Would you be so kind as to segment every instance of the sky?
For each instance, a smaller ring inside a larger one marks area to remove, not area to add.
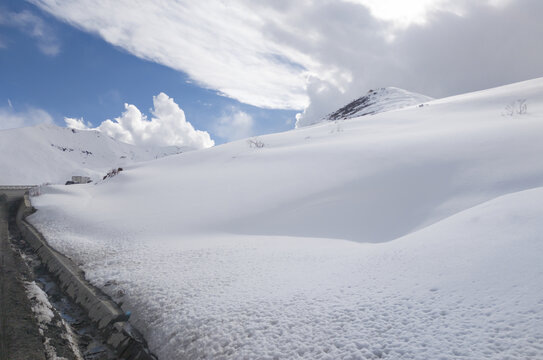
[[[438,98],[492,87],[543,76],[543,24],[540,20],[543,4],[540,0],[354,0],[198,1],[164,0],[159,1],[107,0],[0,0],[0,130],[46,122],[83,128],[95,128],[121,140],[137,144],[187,145],[200,148],[261,134],[288,130],[295,127],[296,118],[318,119],[366,93],[370,88],[394,86]]]

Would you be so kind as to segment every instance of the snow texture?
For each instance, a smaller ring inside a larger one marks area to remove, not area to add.
[[[26,283],[26,289],[28,298],[31,300],[31,307],[40,325],[40,326],[48,324],[53,320],[54,314],[52,310],[52,306],[49,301],[44,291],[33,281]]]
[[[53,322],[55,315],[53,311],[53,307],[50,302],[46,293],[37,285],[35,281],[30,282],[25,282],[26,291],[31,303],[31,308],[35,316],[38,321],[39,331],[43,338],[43,342],[47,360],[67,360],[66,358],[58,356],[55,348],[51,343],[51,338],[46,336],[47,332],[49,326],[54,326]],[[78,347],[74,332],[71,328],[63,319],[59,318],[56,325],[61,328],[60,336],[67,342],[76,360],[83,360],[83,358]]]
[[[50,303],[45,292],[33,281],[26,283],[26,287],[27,295],[31,302],[31,307],[38,322],[40,334],[43,336],[43,344],[47,360],[67,360],[66,358],[58,356],[55,347],[51,345],[51,338],[45,336],[45,332],[55,317]]]
[[[132,313],[131,321],[144,332],[152,350],[163,359],[543,359],[543,161],[543,78],[494,89],[429,102],[424,105],[345,121],[340,129],[332,122],[259,138],[265,146],[257,149],[241,141],[130,166],[117,176],[97,185],[51,186],[32,201],[40,210],[29,218],[46,235],[52,245],[78,262],[91,282],[100,287]],[[502,117],[503,107],[517,99],[527,99],[527,113]]]

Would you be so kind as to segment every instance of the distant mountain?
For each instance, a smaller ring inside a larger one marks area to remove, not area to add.
[[[433,98],[423,95],[394,87],[386,87],[373,90],[369,90],[365,95],[351,102],[334,112],[317,121],[305,121],[297,123],[297,127],[301,127],[311,125],[325,121],[331,121],[348,119],[357,117],[385,112],[419,104],[433,100]]]
[[[361,116],[370,115],[403,108],[409,106],[420,104],[434,99],[433,98],[394,87],[387,87],[385,88],[379,88],[375,90],[369,90],[367,94],[353,101],[336,111],[326,116],[323,120],[327,120],[332,121],[337,120],[348,119]]]
[[[136,162],[149,160],[183,152],[185,149],[178,147],[140,147],[120,142],[98,131],[90,130],[78,130],[47,124],[42,124],[37,126],[0,131],[0,184],[25,184],[64,183],[74,175],[88,176],[95,180],[99,179],[111,169],[128,165]]]

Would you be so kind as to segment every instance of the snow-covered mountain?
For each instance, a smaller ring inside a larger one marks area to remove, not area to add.
[[[433,100],[433,98],[416,93],[410,92],[406,90],[394,87],[388,87],[369,90],[367,94],[353,101],[322,119],[330,121],[348,119],[366,115],[371,115],[403,108],[408,106],[424,104],[426,102]]]
[[[262,147],[240,141],[127,167],[121,174],[96,185],[46,187],[33,201],[39,210],[29,218],[57,248],[81,264],[88,278],[122,304],[160,359],[205,358],[238,359],[543,359],[543,319],[543,78],[430,102],[430,106],[417,106],[342,122],[341,127],[331,122],[258,138]]]
[[[113,168],[122,167],[135,162],[144,161],[182,152],[184,149],[177,147],[164,147],[146,148],[135,146],[120,142],[97,131],[87,130],[77,130],[49,124],[42,124],[37,126],[5,130],[0,131],[0,184],[23,184],[64,183],[74,175],[88,176],[95,180],[100,178]]]
[[[387,87],[373,90],[369,90],[366,94],[335,111],[316,121],[309,121],[303,119],[297,123],[297,127],[301,127],[315,124],[320,122],[327,121],[343,120],[368,115],[372,115],[415,105],[423,105],[427,102],[433,100],[433,98],[406,90],[394,87]]]

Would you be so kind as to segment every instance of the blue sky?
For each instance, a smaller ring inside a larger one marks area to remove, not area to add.
[[[208,131],[217,144],[227,140],[215,134],[214,125],[222,116],[231,114],[233,110],[244,111],[255,120],[251,133],[255,135],[292,129],[297,111],[292,110],[266,109],[244,104],[230,98],[218,95],[217,91],[200,87],[184,73],[154,62],[141,59],[118,47],[112,45],[95,35],[87,33],[58,20],[31,4],[21,1],[3,0],[0,9],[17,13],[28,11],[42,19],[58,46],[58,54],[45,54],[39,47],[40,40],[34,38],[20,27],[0,25],[0,38],[5,47],[0,49],[0,96],[1,106],[6,106],[10,102],[14,109],[21,110],[29,107],[42,109],[49,113],[57,124],[64,126],[64,117],[82,118],[97,127],[102,121],[120,116],[124,109],[124,103],[134,104],[143,112],[148,114],[152,105],[152,97],[162,92],[172,97],[184,111],[188,121],[198,129]]]
[[[31,125],[43,119],[63,125],[65,117],[85,120],[75,125],[96,128],[124,141],[151,137],[154,145],[181,145],[185,139],[209,146],[208,138],[196,130],[207,131],[216,144],[250,136],[292,129],[299,118],[298,124],[311,123],[377,87],[395,86],[437,98],[498,86],[543,76],[543,24],[540,20],[543,2],[539,0],[358,0],[259,1],[241,0],[226,2],[220,0],[196,1],[174,0],[134,2],[130,0],[0,0],[0,128]],[[172,131],[184,134],[167,143],[161,142],[160,135]],[[139,136],[130,136],[133,128],[140,128]],[[104,123],[105,119],[120,119],[116,124]]]

